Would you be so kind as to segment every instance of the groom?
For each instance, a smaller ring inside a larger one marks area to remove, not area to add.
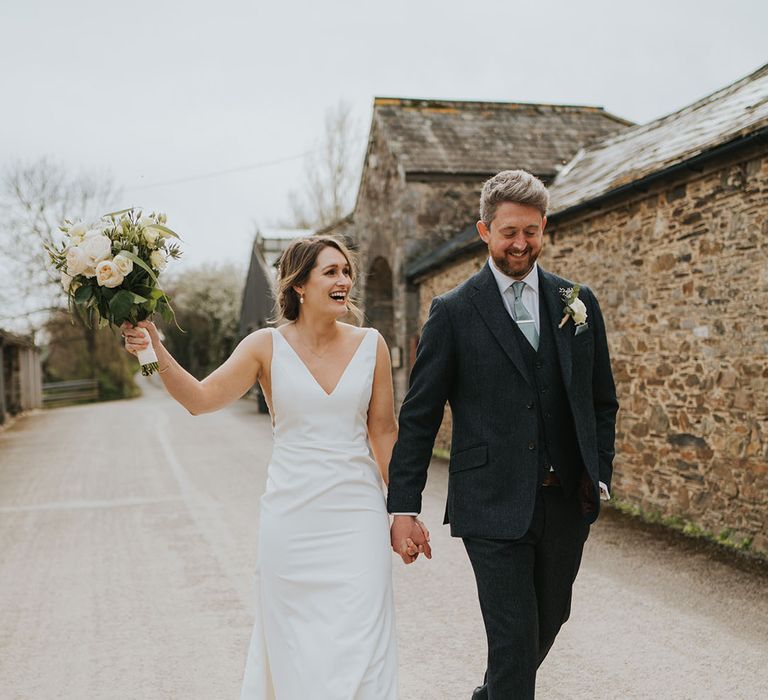
[[[394,516],[391,532],[392,548],[410,562],[407,539],[423,545],[423,538],[413,516],[421,511],[421,499],[434,442],[447,400],[451,407],[453,423],[446,515],[453,536],[462,538],[475,575],[488,643],[486,682],[471,695],[476,699],[505,700],[534,697],[536,672],[570,613],[571,591],[591,523],[597,518],[600,498],[608,498],[614,452],[615,419],[618,408],[603,319],[593,292],[541,269],[536,261],[542,249],[549,195],[542,182],[523,170],[501,172],[483,184],[477,233],[488,246],[489,259],[480,272],[447,293],[434,299],[420,340],[409,389],[399,415],[399,436],[389,468],[388,509]]]

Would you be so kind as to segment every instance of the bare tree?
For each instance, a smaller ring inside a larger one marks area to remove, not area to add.
[[[64,218],[94,218],[115,207],[116,190],[110,176],[71,176],[58,164],[43,158],[33,162],[13,164],[4,174],[0,191],[0,302],[3,310],[0,314],[0,323],[22,332],[34,332],[42,327],[51,313],[66,308],[66,300],[58,278],[51,269],[45,246],[60,242],[59,225]]]
[[[17,332],[28,333],[35,337],[42,330],[46,341],[55,344],[56,339],[50,335],[62,326],[53,322],[57,315],[63,316],[67,308],[67,301],[59,278],[52,269],[45,246],[60,242],[61,233],[58,227],[64,219],[94,219],[115,206],[116,191],[110,176],[69,175],[63,167],[45,158],[30,162],[13,164],[5,171],[0,189],[0,302],[2,309],[0,324]],[[88,328],[76,313],[70,316],[75,325],[75,332],[83,343],[87,354],[87,373],[94,378],[101,378],[102,364],[98,353],[97,328]]]
[[[348,213],[352,206],[362,163],[361,140],[358,126],[353,118],[350,106],[341,101],[326,111],[323,135],[317,147],[308,154],[305,160],[305,179],[302,188],[289,192],[289,204],[292,215],[292,225],[301,228],[321,228],[338,220]]]

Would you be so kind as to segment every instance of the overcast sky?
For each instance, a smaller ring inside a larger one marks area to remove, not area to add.
[[[350,103],[366,135],[374,95],[599,105],[620,116],[642,123],[671,112],[749,73],[768,61],[768,2],[753,0],[542,1],[488,0],[318,0],[310,1],[86,0],[3,0],[0,4],[0,92],[3,104],[0,140],[3,167],[14,161],[51,157],[72,172],[110,171],[123,190],[115,209],[135,205],[167,212],[169,224],[183,236],[186,264],[225,260],[246,261],[256,223],[267,224],[287,217],[287,192],[301,184],[302,159],[180,183],[185,178],[294,157],[310,149],[322,130],[324,111],[342,99]]]

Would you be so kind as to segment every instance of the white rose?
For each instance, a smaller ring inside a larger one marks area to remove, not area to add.
[[[160,235],[159,231],[156,229],[147,227],[142,230],[142,235],[148,247],[155,248],[158,239]]]
[[[95,272],[98,284],[105,287],[112,288],[119,286],[122,283],[124,278],[117,266],[112,260],[102,260],[96,267]]]
[[[122,275],[126,276],[132,272],[133,268],[133,261],[120,253],[114,257],[113,261]]]
[[[77,222],[69,229],[68,234],[71,240],[75,245],[79,245],[85,237],[87,230],[87,228],[85,224],[81,222]]]
[[[105,260],[111,255],[111,248],[112,244],[110,239],[99,231],[95,233],[89,230],[81,247],[92,260],[95,263]]]
[[[72,277],[84,273],[85,269],[90,265],[91,259],[87,252],[82,247],[76,246],[72,246],[66,251],[67,274]]]
[[[165,269],[166,265],[166,260],[164,254],[160,251],[153,251],[150,256],[150,261],[152,265],[156,270],[161,271]]]
[[[585,323],[587,318],[587,313],[585,304],[577,297],[575,300],[571,302],[569,306],[573,312],[573,316],[574,322],[578,325]]]

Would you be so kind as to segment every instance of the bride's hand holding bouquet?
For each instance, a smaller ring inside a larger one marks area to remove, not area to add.
[[[130,353],[137,356],[141,363],[141,359],[148,352],[154,353],[154,349],[160,347],[161,339],[157,328],[154,323],[145,320],[133,325],[128,322],[123,323],[120,327],[122,335],[125,340],[125,349]],[[157,371],[161,373],[165,370],[158,367]]]

